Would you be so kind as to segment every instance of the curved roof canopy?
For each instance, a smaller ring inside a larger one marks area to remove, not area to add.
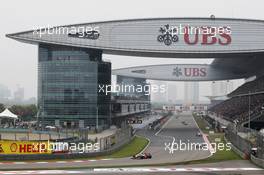
[[[162,57],[167,57],[178,58],[176,57],[202,58],[239,57],[243,55],[250,55],[264,52],[264,21],[258,20],[218,18],[213,19],[209,18],[152,18],[148,19],[138,19],[111,21],[88,23],[70,25],[44,28],[6,35],[8,37],[22,41],[36,44],[41,43],[64,45],[89,48],[98,49],[108,54],[139,56]]]
[[[18,116],[14,114],[6,108],[1,114],[0,112],[0,118],[9,118],[18,119]]]
[[[11,34],[6,34],[7,37],[31,44],[51,44],[78,47],[94,49],[98,50],[103,53],[108,54],[149,57],[174,58],[215,58],[214,62],[210,65],[212,69],[219,68],[223,74],[227,69],[230,74],[239,75],[243,77],[248,77],[253,75],[264,74],[262,66],[264,63],[264,21],[260,20],[220,18],[150,18],[148,19],[137,19],[97,22],[51,27],[44,28]],[[229,78],[237,78],[237,76],[229,76]],[[117,74],[124,71],[120,69]]]

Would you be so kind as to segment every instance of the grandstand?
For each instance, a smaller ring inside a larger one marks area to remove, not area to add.
[[[262,111],[264,103],[264,76],[258,78],[253,81],[245,83],[229,94],[228,95],[229,99],[222,102],[210,108],[209,111],[213,112],[220,116],[229,121],[238,123],[243,125],[248,123],[249,117],[250,116],[251,121],[258,119],[262,119]],[[253,126],[250,126],[254,129],[262,129],[260,128],[254,128],[254,124]]]
[[[253,81],[247,82],[239,87],[228,95],[230,97],[239,96],[244,95],[250,93],[259,93],[264,92],[264,76],[258,78]]]

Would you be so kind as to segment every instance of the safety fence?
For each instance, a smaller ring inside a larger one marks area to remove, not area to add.
[[[264,159],[264,136],[259,132],[258,131],[243,127],[244,126],[237,125],[233,124],[233,123],[228,125],[225,131],[225,137],[237,148],[242,152],[246,154],[244,155],[250,157],[251,154],[256,157],[262,159]]]
[[[116,133],[109,136],[105,137],[99,139],[100,147],[100,151],[102,151],[110,149],[116,147],[120,147],[120,145],[123,145],[129,141],[130,141],[133,135],[132,134],[132,127],[129,127],[128,125],[128,127],[117,130]]]

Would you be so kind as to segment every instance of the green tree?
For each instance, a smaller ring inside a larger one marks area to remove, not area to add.
[[[36,116],[37,112],[37,106],[35,105],[13,105],[10,109],[10,111],[19,116],[22,121],[30,121],[34,120],[34,116]]]
[[[0,112],[3,112],[5,110],[5,106],[4,105],[0,103]]]

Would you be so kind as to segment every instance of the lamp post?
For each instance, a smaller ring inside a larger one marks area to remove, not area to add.
[[[251,116],[251,112],[250,109],[251,111],[250,107],[251,103],[251,98],[250,94],[251,94],[249,90],[249,97],[248,101],[249,99],[248,104],[249,102],[248,110],[249,108],[248,115],[249,116],[248,123],[248,128],[250,129]]]
[[[86,139],[87,143],[89,139],[89,131],[90,127],[88,125],[87,128],[87,134],[86,132],[87,136],[87,141]]]
[[[39,126],[39,112],[40,112],[38,107],[37,116],[36,115],[37,119],[37,127],[38,125],[37,129]],[[0,123],[1,125],[1,121]]]
[[[96,132],[98,132],[98,105],[96,108]]]

